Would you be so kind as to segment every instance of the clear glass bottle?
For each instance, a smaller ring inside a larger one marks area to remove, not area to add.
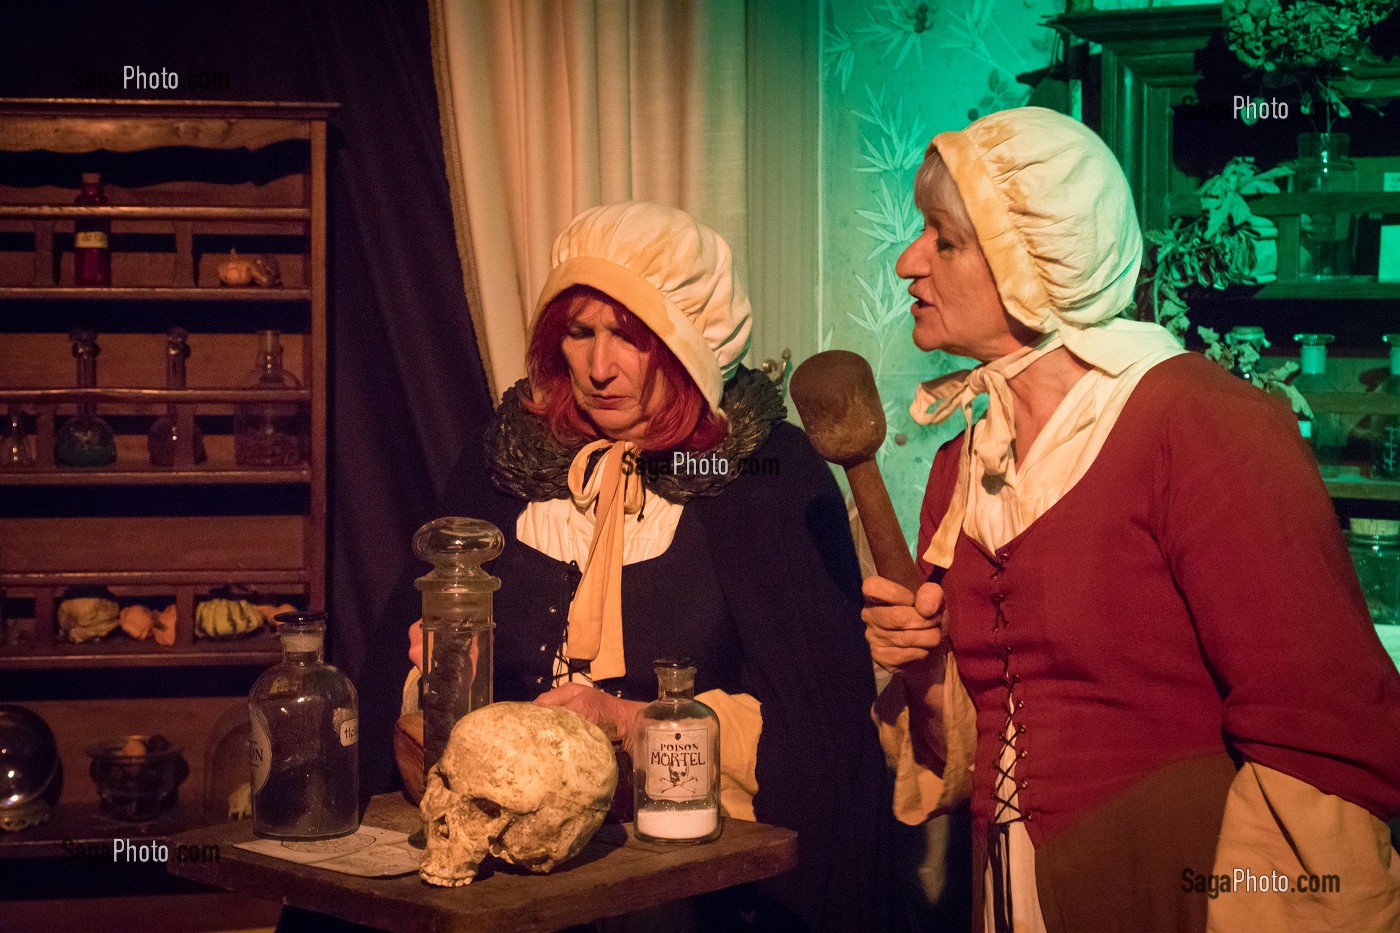
[[[1376,519],[1351,518],[1349,522],[1349,549],[1367,605],[1374,623],[1378,625],[1400,625],[1400,521]]]
[[[1346,437],[1339,413],[1314,411],[1312,417],[1300,419],[1300,430],[1314,451],[1322,476],[1329,477],[1338,475]],[[1326,376],[1326,348],[1335,338],[1330,334],[1298,334],[1293,338],[1300,344],[1301,372],[1292,383],[1293,387],[1306,397],[1336,393],[1338,387]]]
[[[1311,212],[1300,215],[1299,267],[1302,277],[1316,279],[1345,278],[1350,275],[1355,236],[1356,214],[1344,211]],[[1353,191],[1356,187],[1356,165],[1349,157],[1349,137],[1342,133],[1304,133],[1298,137],[1298,158],[1294,164],[1291,189],[1297,193],[1324,193]]]
[[[0,468],[20,468],[31,467],[35,464],[36,456],[32,440],[26,433],[22,409],[16,404],[10,404],[8,408],[8,431],[0,449]]]
[[[706,842],[719,836],[723,824],[720,803],[720,729],[718,717],[708,706],[694,699],[695,667],[686,659],[662,659],[654,662],[658,681],[658,699],[640,713],[633,733],[634,763],[634,825],[636,838],[650,842],[679,844]]]
[[[306,437],[300,405],[290,402],[246,403],[238,406],[234,420],[235,462],[242,467],[273,467],[294,466],[303,462],[303,447]],[[302,388],[298,379],[283,368],[280,334],[277,330],[258,331],[259,347],[255,367],[245,379],[243,388],[266,390],[296,390]]]
[[[157,419],[148,432],[148,447],[151,464],[158,466],[170,467],[175,464],[177,447],[182,443],[176,406],[172,403],[167,410],[167,414]],[[186,361],[190,354],[187,331],[179,326],[169,329],[165,357],[166,389],[186,389]],[[202,433],[196,424],[192,429],[193,463],[202,463],[207,459]]]
[[[414,534],[413,553],[434,565],[434,569],[414,582],[422,594],[423,667],[420,683],[420,707],[424,715],[424,770],[431,770],[442,755],[453,727],[462,716],[493,701],[493,594],[502,582],[483,569],[481,565],[501,554],[504,541],[500,530],[490,522],[464,517],[442,517],[424,525]]]
[[[104,287],[111,286],[110,219],[103,217],[79,219],[75,221],[74,256],[74,285],[80,287]],[[106,206],[107,202],[100,175],[96,173],[83,173],[81,190],[73,203],[78,206]]]
[[[1372,417],[1373,444],[1371,460],[1373,477],[1392,480],[1400,480],[1400,415],[1385,414]],[[1377,389],[1377,393],[1389,396],[1400,405],[1400,334],[1388,334],[1383,337],[1390,349],[1389,376]]]
[[[260,837],[293,840],[329,839],[353,833],[358,827],[358,706],[356,689],[346,676],[322,660],[326,613],[318,611],[296,611],[277,615],[284,654],[283,661],[264,672],[253,685],[249,698],[250,731],[249,750],[254,831]]]
[[[95,414],[96,404],[90,398],[78,402],[76,414],[65,421],[56,434],[55,443],[55,458],[59,464],[72,467],[90,467],[111,465],[116,459],[115,437],[108,423]],[[87,389],[96,388],[96,357],[100,352],[94,331],[79,328],[71,331],[72,352],[77,361],[77,387]]]

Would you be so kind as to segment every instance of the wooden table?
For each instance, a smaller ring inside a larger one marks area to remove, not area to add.
[[[240,893],[265,898],[398,933],[522,933],[556,930],[783,873],[796,864],[796,833],[778,827],[729,819],[719,840],[696,846],[667,847],[637,841],[629,824],[605,824],[577,857],[549,875],[534,875],[490,858],[473,884],[457,888],[430,887],[414,875],[388,879],[360,878],[259,855],[234,846],[254,838],[248,821],[190,831],[170,838],[172,857],[179,843],[189,847],[218,846],[218,861],[169,863],[166,868],[175,875]],[[363,823],[411,833],[418,825],[418,812],[395,793],[373,797]]]

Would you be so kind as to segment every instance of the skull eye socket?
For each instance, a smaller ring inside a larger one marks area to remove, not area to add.
[[[438,766],[434,766],[434,772],[442,783],[444,789],[450,792],[452,791],[451,783],[447,774]]]
[[[500,806],[493,801],[483,798],[478,797],[472,799],[472,803],[488,817],[493,820],[499,817],[501,812]]]

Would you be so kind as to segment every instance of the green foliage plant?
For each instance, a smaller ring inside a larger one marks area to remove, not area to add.
[[[1398,0],[1224,0],[1222,5],[1226,42],[1242,63],[1260,74],[1264,88],[1299,87],[1300,111],[1312,117],[1317,131],[1331,134],[1334,120],[1351,114],[1336,85],[1356,64],[1380,62],[1368,43],[1370,30],[1396,10]]]
[[[1277,180],[1292,170],[1282,166],[1260,173],[1250,157],[1236,157],[1197,189],[1199,210],[1174,220],[1169,229],[1148,232],[1149,260],[1143,285],[1150,293],[1151,318],[1181,340],[1189,327],[1186,292],[1199,288],[1222,290],[1232,285],[1274,282],[1277,253],[1273,242],[1278,231],[1272,221],[1254,214],[1245,198],[1280,191]]]

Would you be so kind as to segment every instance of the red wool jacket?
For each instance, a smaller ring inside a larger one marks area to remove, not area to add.
[[[1253,760],[1359,805],[1384,820],[1400,809],[1400,675],[1382,648],[1367,612],[1332,506],[1294,419],[1282,405],[1197,354],[1186,354],[1158,364],[1140,380],[1092,467],[1064,497],[1015,539],[990,554],[963,533],[944,579],[951,649],[977,710],[978,743],[973,783],[975,862],[979,880],[1009,690],[1017,706],[1020,800],[1037,853],[1037,875],[1073,861],[1054,845],[1062,837],[1071,851],[1098,849],[1097,859],[1140,862],[1145,851],[1191,837],[1173,857],[1207,871],[1233,761]],[[926,548],[953,491],[961,438],[943,446],[933,463],[921,521],[920,554]],[[1075,837],[1090,825],[1093,845]],[[1137,828],[1118,832],[1128,813]]]

